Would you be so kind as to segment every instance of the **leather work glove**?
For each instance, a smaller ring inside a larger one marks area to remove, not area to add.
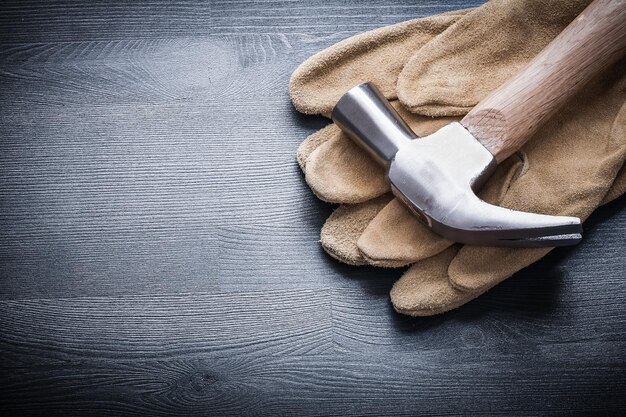
[[[339,97],[356,84],[373,80],[420,137],[429,134],[467,112],[479,101],[522,67],[582,11],[589,1],[563,2],[551,0],[494,0],[472,11],[460,11],[397,24],[349,38],[311,57],[293,73],[289,92],[297,109],[305,113],[328,115]],[[402,314],[421,316],[437,314],[460,306],[547,254],[552,248],[499,248],[456,245],[434,234],[409,213],[390,193],[382,168],[332,124],[308,137],[298,149],[298,159],[310,188],[323,200],[341,204],[322,227],[321,244],[330,255],[346,263],[395,267],[413,264],[391,290],[391,299],[395,309]],[[488,202],[517,210],[585,218],[599,205],[623,194],[626,188],[626,171],[623,166],[626,155],[626,66],[623,60],[591,83],[542,128],[519,152],[502,163],[479,195]]]

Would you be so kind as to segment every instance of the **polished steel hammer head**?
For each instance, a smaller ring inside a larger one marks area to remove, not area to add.
[[[517,211],[492,205],[478,198],[475,193],[491,175],[497,166],[494,156],[459,123],[451,123],[429,136],[420,139],[402,119],[376,87],[369,83],[364,83],[353,88],[338,101],[332,113],[332,119],[350,138],[372,155],[377,162],[386,166],[392,191],[424,224],[443,237],[457,242],[476,245],[536,247],[571,245],[580,242],[582,229],[580,218],[545,215]]]

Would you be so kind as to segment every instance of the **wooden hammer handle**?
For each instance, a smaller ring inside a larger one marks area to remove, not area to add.
[[[493,154],[499,163],[519,149],[530,139],[537,129],[586,83],[600,71],[616,62],[626,51],[626,0],[595,0],[560,34],[522,70],[475,106],[461,121],[462,125]]]

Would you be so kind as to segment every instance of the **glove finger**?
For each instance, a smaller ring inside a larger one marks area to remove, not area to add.
[[[626,165],[623,165],[611,187],[603,199],[601,205],[607,204],[612,201],[626,193]]]
[[[307,150],[311,149],[311,143],[322,143],[310,153],[306,159],[304,172],[307,183],[315,194],[323,201],[353,204],[366,201],[390,191],[384,168],[371,158],[369,154],[347,137],[337,126],[333,124],[310,136],[316,136],[311,141],[305,140]],[[404,110],[396,100],[392,104],[417,135],[424,136],[432,133],[444,125],[457,119],[453,118],[432,118],[415,115]]]
[[[356,243],[364,228],[389,201],[392,197],[389,193],[375,199],[358,204],[351,205],[347,204],[341,205],[333,212],[326,221],[321,230],[320,241],[323,248],[330,256],[344,263],[355,265],[364,265],[368,263],[362,256],[357,247]]]
[[[432,257],[414,265],[406,271],[400,279],[395,283],[390,292],[390,296],[393,307],[399,313],[412,316],[431,316],[445,312],[460,306],[477,297],[482,292],[470,292],[460,290],[451,285],[448,276],[448,266],[458,251],[459,246],[455,245]]]
[[[398,77],[397,94],[400,101],[413,112],[432,116],[465,114],[488,94],[517,72],[567,26],[586,6],[591,0],[577,0],[566,2],[559,0],[491,0],[457,21],[454,25],[420,49],[412,56]]]
[[[512,184],[502,202],[503,206],[518,210],[557,215],[575,216],[586,219],[605,197],[626,159],[626,75],[626,59],[608,74],[604,74],[566,107],[524,147],[527,157],[527,168]],[[448,272],[453,285],[458,288],[473,291],[489,288],[548,253],[551,249],[484,248],[464,246],[450,265]]]
[[[429,228],[420,223],[414,215],[398,200],[394,199],[375,217],[365,229],[358,240],[357,244],[364,257],[370,264],[378,266],[395,267],[407,265],[431,257],[454,243],[432,232]],[[520,174],[523,164],[522,160],[517,157],[512,157],[503,162],[485,185],[479,194],[482,199],[493,204],[498,204],[505,194],[510,184],[516,176]]]
[[[310,57],[295,70],[290,80],[289,91],[292,101],[297,110],[306,114],[318,114],[329,115],[340,96],[352,87],[363,82],[370,81],[374,82],[388,98],[395,98],[396,82],[398,75],[413,52],[444,30],[471,9],[466,9],[424,18],[412,20],[366,32],[346,39]]]
[[[333,123],[308,136],[298,147],[296,156],[297,162],[303,172],[305,173],[306,163],[312,152],[324,143],[333,138],[336,134],[336,127]]]
[[[367,226],[357,241],[357,245],[360,251],[369,264],[376,266],[391,267],[401,267],[434,255],[449,247],[453,242],[447,240],[434,233],[420,222],[398,199],[394,197]]]
[[[324,201],[353,204],[363,202],[381,195],[389,191],[389,186],[386,180],[385,169],[371,158],[366,152],[356,145],[335,125],[331,124],[324,129],[324,135],[329,137],[309,155],[306,161],[304,172],[306,182],[317,197]]]

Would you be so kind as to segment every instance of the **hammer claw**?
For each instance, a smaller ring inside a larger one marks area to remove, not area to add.
[[[522,239],[501,239],[494,242],[492,246],[526,247],[555,247],[575,245],[581,241],[582,237],[581,233],[575,233],[571,234],[564,234]]]
[[[582,226],[579,218],[547,215],[518,211],[492,205],[480,199],[471,192],[470,184],[466,183],[466,187],[459,187],[458,194],[448,193],[448,199],[438,198],[430,199],[425,189],[419,190],[414,195],[415,186],[408,187],[408,191],[403,193],[396,187],[392,185],[392,190],[418,218],[435,232],[453,241],[472,245],[491,246],[548,247],[572,245],[578,243],[581,239]]]

